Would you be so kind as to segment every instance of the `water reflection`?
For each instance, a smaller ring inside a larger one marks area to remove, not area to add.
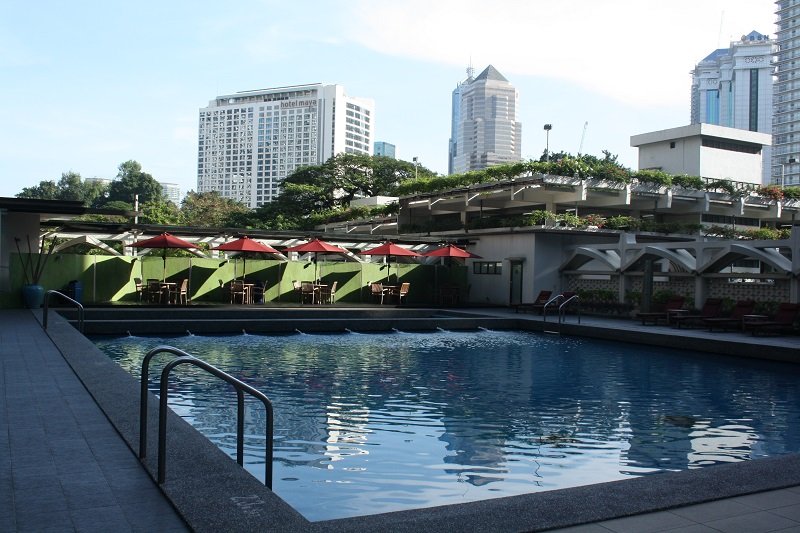
[[[363,335],[297,335],[273,338],[254,335],[213,338],[197,336],[163,339],[124,338],[98,341],[99,346],[137,376],[142,354],[157,344],[169,343],[200,357],[266,392],[275,405],[275,490],[310,519],[322,519],[466,501],[613,480],[627,476],[693,468],[798,450],[798,371],[792,366],[671,352],[635,346],[507,332],[482,331],[474,333]],[[235,396],[229,387],[187,367],[170,385],[173,408],[233,456],[235,452]],[[257,403],[247,403],[246,462],[253,475],[263,475],[264,412]]]

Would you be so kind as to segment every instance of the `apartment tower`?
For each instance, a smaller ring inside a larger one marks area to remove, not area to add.
[[[222,197],[238,200],[253,209],[274,200],[279,194],[282,181],[300,167],[321,164],[338,153],[373,154],[374,104],[372,100],[347,96],[340,85],[310,84],[242,92],[218,97],[199,110],[198,163],[198,192],[218,191]]]
[[[772,174],[772,182],[782,185],[800,185],[800,0],[779,0],[775,2],[777,9],[777,55],[774,103]]]

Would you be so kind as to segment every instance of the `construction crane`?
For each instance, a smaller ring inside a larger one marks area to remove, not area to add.
[[[581,155],[588,126],[588,121],[586,121],[583,128],[580,144],[577,156],[580,157]]]

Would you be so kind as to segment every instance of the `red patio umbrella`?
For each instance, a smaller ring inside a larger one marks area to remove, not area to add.
[[[246,252],[254,252],[275,254],[280,252],[270,246],[249,238],[248,236],[242,236],[244,237],[223,244],[214,248],[216,250],[234,252],[241,252],[243,263],[243,279],[246,274]]]
[[[317,280],[317,258],[318,254],[348,254],[347,250],[323,241],[318,238],[312,239],[312,240],[302,244],[287,248],[286,252],[314,253],[314,264],[315,266],[314,279]]]
[[[389,263],[389,269],[387,272],[387,282],[390,278],[390,261],[392,256],[399,257],[397,256],[419,257],[420,254],[397,245],[391,241],[386,241],[385,243],[369,250],[359,252],[363,255],[378,255],[387,256],[387,260]]]
[[[422,255],[429,257],[473,258],[477,259],[481,257],[468,251],[451,244],[447,244],[446,246],[425,253]]]
[[[166,263],[166,249],[170,248],[181,249],[196,249],[197,246],[189,242],[174,236],[167,232],[158,235],[158,236],[134,242],[130,247],[143,248],[158,248],[163,249],[162,257],[163,259],[163,278],[165,281]]]

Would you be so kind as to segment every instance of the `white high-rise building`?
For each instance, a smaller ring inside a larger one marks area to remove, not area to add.
[[[218,97],[199,111],[198,164],[198,192],[218,191],[222,197],[239,200],[253,209],[273,200],[278,196],[283,179],[302,166],[317,165],[340,153],[373,154],[374,102],[368,99],[348,97],[340,85],[310,84],[242,92]]]
[[[717,49],[698,63],[692,73],[691,124],[710,124],[771,134],[773,126],[773,79],[775,42],[766,35],[753,31],[737,41],[731,42],[729,48]],[[763,146],[763,166],[760,181],[766,185],[770,182],[772,173],[771,146]]]
[[[454,145],[451,141],[452,173],[461,173],[471,170],[483,169],[494,165],[521,161],[521,123],[517,121],[518,94],[515,88],[491,65],[473,79],[469,77],[454,90],[453,122],[458,125]],[[458,108],[454,105],[457,93],[459,98]]]
[[[783,185],[800,185],[800,0],[776,0],[778,20],[777,25],[777,80],[775,85],[774,104],[772,170],[772,182]]]

